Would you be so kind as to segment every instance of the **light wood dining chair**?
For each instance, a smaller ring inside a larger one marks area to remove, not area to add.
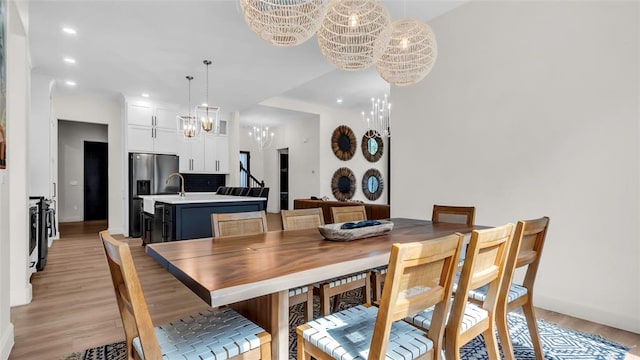
[[[311,356],[317,359],[405,359],[441,359],[441,352],[454,275],[457,269],[457,261],[463,242],[463,234],[454,234],[442,238],[420,242],[393,245],[390,254],[388,278],[379,307],[369,307],[360,305],[302,325],[296,329],[298,341],[297,345],[298,359],[310,360]],[[425,308],[433,308],[433,318],[429,331],[423,331],[402,320]]]
[[[475,207],[467,206],[458,206],[438,205],[434,205],[432,212],[432,222],[435,223],[445,222],[448,223],[456,223],[461,224],[474,225],[475,217]]]
[[[230,355],[242,358],[271,359],[271,335],[258,326],[230,308],[222,307],[201,312],[167,324],[154,328],[140,282],[133,261],[128,244],[114,239],[107,231],[101,231],[99,236],[103,245],[126,338],[127,359],[160,359],[173,358],[190,359],[213,358],[218,354],[226,354],[229,348],[234,350]]]
[[[213,237],[219,237],[239,235],[244,235],[257,234],[267,232],[267,222],[265,210],[260,211],[234,213],[215,213],[211,214],[212,230]]]
[[[522,221],[518,221],[511,246],[507,257],[504,276],[497,302],[496,317],[496,322],[504,356],[508,360],[515,359],[507,322],[507,314],[521,307],[524,313],[537,360],[544,360],[541,342],[537,328],[537,323],[533,303],[533,288],[543,249],[549,222],[549,217],[543,217],[538,219]],[[468,297],[473,301],[481,303],[487,300],[487,286],[476,289],[471,289]],[[513,278],[516,268],[527,267],[522,284],[513,283]]]
[[[320,312],[321,316],[325,316],[331,313],[339,310],[340,301],[341,295],[348,291],[363,288],[363,303],[367,304],[371,303],[371,283],[370,279],[371,271],[365,271],[327,280],[320,283],[316,288],[316,292],[320,298]],[[351,222],[367,220],[365,208],[362,204],[357,206],[331,207],[333,223],[340,222]],[[334,296],[333,309],[331,309],[330,300]]]
[[[340,206],[331,208],[332,219],[333,223],[352,222],[367,220],[366,210],[364,205],[356,205],[354,206]]]
[[[281,210],[281,215],[283,226],[283,230],[292,230],[312,228],[316,228],[321,225],[325,225],[322,208],[309,208],[307,209]]]
[[[484,337],[487,352],[489,360],[499,360],[500,356],[495,331],[497,301],[504,273],[508,251],[513,235],[513,224],[507,224],[499,227],[483,230],[473,230],[467,249],[467,253],[457,285],[454,283],[455,294],[445,332],[445,346],[447,359],[460,359],[460,348],[480,334]],[[406,319],[409,323],[424,329],[429,329],[435,316],[434,310],[430,308]],[[469,301],[467,295],[470,289],[475,289],[487,285],[486,301],[479,305]]]
[[[281,210],[281,214],[284,231],[305,229],[312,228],[316,228],[321,225],[324,225],[324,216],[321,208],[310,208],[308,209]],[[309,285],[290,290],[289,297],[289,305],[291,306],[296,305],[305,302],[304,313],[306,321],[311,321],[313,318],[313,285]]]

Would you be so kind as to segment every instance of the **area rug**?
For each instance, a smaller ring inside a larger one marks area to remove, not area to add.
[[[622,345],[593,334],[578,332],[539,320],[538,325],[545,358],[549,360],[623,360],[629,348]],[[536,359],[524,316],[512,313],[507,316],[516,359],[521,360]],[[126,347],[124,342],[117,342],[65,356],[62,360],[126,360]],[[461,351],[461,358],[467,360],[483,360],[488,359],[483,338],[479,336],[463,347]],[[296,359],[295,327],[304,321],[302,304],[291,308],[290,315],[290,338],[289,359]],[[345,296],[341,299],[340,308],[344,309],[357,304],[360,297],[357,291]],[[317,318],[319,314],[318,301],[316,301],[314,314]]]

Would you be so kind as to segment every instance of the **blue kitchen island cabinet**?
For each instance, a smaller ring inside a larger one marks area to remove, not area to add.
[[[153,213],[152,224],[147,243],[151,243],[212,237],[211,213],[232,213],[265,210],[267,198],[207,194],[197,195],[192,193],[183,198],[173,195],[143,196],[143,211],[148,214]]]

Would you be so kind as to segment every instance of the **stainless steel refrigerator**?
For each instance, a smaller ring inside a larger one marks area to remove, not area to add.
[[[179,158],[175,155],[129,153],[129,237],[140,237],[142,228],[141,224],[143,220],[141,195],[174,194],[180,191],[179,177],[173,177],[167,185],[166,180],[168,175],[175,172],[179,172]]]

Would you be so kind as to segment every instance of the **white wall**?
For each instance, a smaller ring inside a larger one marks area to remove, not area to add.
[[[367,128],[359,112],[346,111],[339,108],[327,107],[311,103],[280,97],[275,97],[264,102],[260,105],[276,107],[319,115],[319,126],[314,140],[317,144],[319,160],[319,167],[317,173],[318,187],[315,194],[311,188],[305,193],[321,197],[328,196],[331,200],[335,200],[331,187],[331,180],[335,171],[341,167],[347,167],[353,171],[356,179],[356,191],[353,200],[359,200],[369,203],[387,204],[386,186],[388,186],[386,153],[387,145],[385,140],[385,152],[380,160],[374,163],[367,161],[361,151],[361,144],[362,138]],[[333,131],[340,125],[347,125],[352,129],[358,142],[355,155],[349,161],[342,161],[335,156],[331,148],[331,139]],[[361,183],[364,173],[371,168],[377,168],[382,174],[385,188],[381,197],[374,201],[369,200],[363,195]],[[290,176],[290,184],[298,180]],[[314,137],[310,136],[310,140]]]
[[[59,132],[58,137],[59,188],[59,211],[58,216],[60,222],[84,221],[84,141],[100,142],[107,143],[108,136],[107,125],[59,120],[58,127]]]
[[[115,98],[101,95],[87,94],[75,94],[55,91],[53,95],[53,104],[56,118],[60,120],[67,120],[99,124],[104,124],[108,126],[108,163],[109,183],[108,230],[114,234],[121,234],[124,230],[124,209],[126,198],[126,193],[124,177],[125,169],[122,119],[123,119],[124,99],[120,97]],[[64,176],[59,172],[58,177]]]
[[[41,74],[33,73],[31,79],[31,111],[29,125],[29,165],[30,177],[29,196],[44,196],[47,198],[51,198],[52,177],[50,165],[51,161],[50,146],[51,94],[50,90],[53,82],[53,78]]]
[[[432,73],[418,85],[404,88],[393,87],[394,120],[392,150],[392,217],[429,218],[433,203],[476,205],[478,224],[495,225],[548,215],[551,219],[547,241],[537,279],[535,302],[537,306],[640,333],[640,303],[639,118],[639,2],[486,2],[467,3],[430,23],[438,39],[439,55]]]
[[[13,326],[10,320],[10,306],[28,303],[31,299],[31,287],[27,278],[28,236],[28,218],[27,209],[28,205],[27,181],[28,169],[27,126],[29,115],[29,91],[30,73],[28,27],[24,24],[28,23],[28,4],[22,4],[18,9],[16,2],[10,1],[5,4],[6,24],[6,41],[5,45],[6,67],[6,102],[7,170],[0,170],[0,359],[8,359],[14,340]]]
[[[10,302],[12,306],[25,304],[31,301],[31,286],[29,282],[27,269],[28,259],[28,198],[29,194],[28,141],[28,130],[30,87],[30,67],[28,33],[22,22],[14,3],[9,3],[9,12],[7,42],[7,163],[10,190],[9,195],[10,211],[8,212],[10,224],[9,229],[10,248],[11,280]]]

